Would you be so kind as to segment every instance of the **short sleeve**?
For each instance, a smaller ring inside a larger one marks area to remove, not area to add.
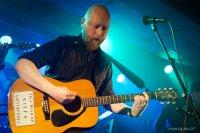
[[[23,58],[27,59],[31,61],[35,64],[37,68],[40,68],[48,64],[57,58],[60,54],[64,48],[64,37],[60,37],[56,38],[57,39],[51,41],[44,44],[39,47],[38,47],[30,52],[28,52],[21,56],[19,59]]]

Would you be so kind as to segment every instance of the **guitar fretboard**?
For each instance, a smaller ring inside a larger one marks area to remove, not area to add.
[[[102,105],[108,104],[121,103],[134,101],[134,96],[137,94],[126,94],[128,95],[124,95],[116,96],[115,95],[109,96],[103,96],[92,98],[86,98],[82,99],[82,105],[85,107],[90,107]],[[151,98],[153,94],[149,92],[147,92],[150,98]]]

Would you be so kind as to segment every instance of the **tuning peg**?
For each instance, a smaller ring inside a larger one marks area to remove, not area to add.
[[[160,89],[162,88],[158,88],[158,91],[162,90]]]
[[[167,104],[170,104],[170,101],[168,101]]]
[[[169,90],[172,90],[172,88],[169,88]]]
[[[177,102],[172,102],[172,104],[175,104]]]
[[[167,90],[167,88],[164,88],[164,90]]]

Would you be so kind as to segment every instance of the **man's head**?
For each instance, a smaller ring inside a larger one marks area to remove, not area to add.
[[[83,19],[81,19],[82,37],[83,40],[86,45],[86,49],[89,51],[91,51],[95,50],[100,47],[101,43],[105,40],[108,30],[110,21],[110,15],[106,7],[102,5],[95,5],[91,7],[87,10],[87,11]]]

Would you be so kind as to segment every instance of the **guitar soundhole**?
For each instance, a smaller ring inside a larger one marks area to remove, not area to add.
[[[65,109],[69,112],[77,112],[81,107],[81,98],[78,96],[76,96],[74,100],[71,102],[65,105],[64,106]]]

